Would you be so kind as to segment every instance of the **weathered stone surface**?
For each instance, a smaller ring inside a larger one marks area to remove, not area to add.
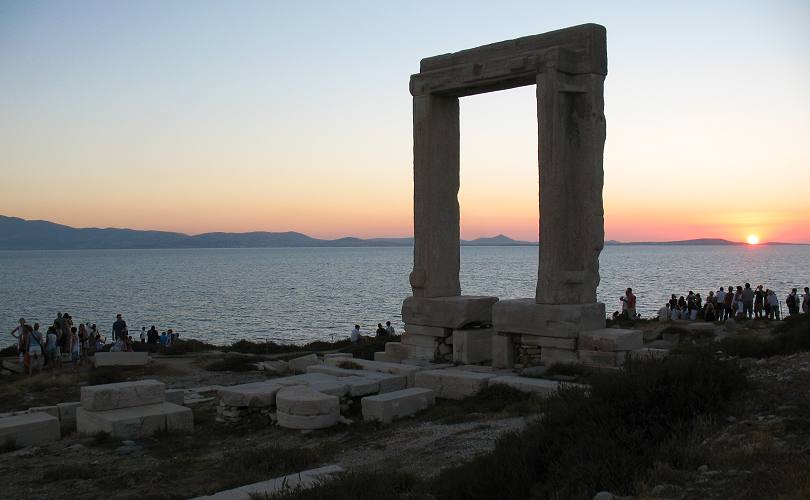
[[[283,386],[270,380],[226,387],[224,387],[218,390],[218,396],[223,403],[229,406],[244,407],[252,407],[271,408],[275,407],[276,395]]]
[[[58,407],[55,405],[51,406],[30,407],[28,410],[29,413],[45,413],[58,418],[60,417]]]
[[[287,361],[279,360],[269,360],[267,361],[256,362],[256,366],[258,370],[271,372],[279,375],[286,374],[289,370],[289,365]]]
[[[429,349],[434,350],[436,346],[437,342],[436,337],[432,336],[415,334],[409,333],[403,333],[401,337],[401,343],[405,345],[420,347]]]
[[[46,412],[34,412],[8,417],[0,418],[0,444],[10,441],[14,442],[16,446],[20,447],[43,444],[55,441],[60,439],[60,424],[59,419]]]
[[[473,325],[488,325],[492,323],[492,306],[499,301],[496,297],[476,296],[460,296],[434,297],[430,298],[413,296],[406,299],[403,304],[402,311],[403,320],[408,324],[422,325],[458,329]],[[458,238],[456,238],[455,246],[458,246]]]
[[[408,387],[413,386],[414,374],[419,371],[423,370],[423,367],[398,363],[390,363],[366,360],[362,359],[355,359],[354,362],[366,370],[405,376],[408,382]],[[331,360],[326,360],[327,365],[337,366],[341,360]]]
[[[538,346],[546,348],[551,348],[569,350],[575,350],[577,347],[577,339],[575,338],[547,337],[534,335],[521,335],[520,340],[521,344],[529,346]]]
[[[374,394],[378,394],[380,391],[380,385],[379,381],[366,377],[346,377],[343,379],[348,387],[348,397],[359,397]]]
[[[374,359],[372,360],[379,362],[393,362],[396,360],[390,359],[389,359],[385,352],[381,352],[379,351],[374,353]]]
[[[411,324],[405,325],[405,331],[409,334],[424,336],[439,337],[449,337],[452,335],[453,329],[449,328]]]
[[[579,357],[577,351],[574,351],[565,349],[545,348],[541,348],[541,359],[544,364],[549,365],[557,363],[575,363],[579,362]]]
[[[623,360],[627,353],[627,351],[606,351],[578,350],[579,358],[580,362],[587,366],[596,367],[615,367],[620,366],[620,359]]]
[[[81,387],[81,406],[87,411],[102,411],[160,403],[165,401],[165,384],[156,380],[141,380],[134,381]]]
[[[447,399],[462,399],[472,395],[487,387],[488,380],[496,376],[491,373],[478,373],[460,370],[452,369],[434,370],[429,370],[417,372],[415,376],[415,386],[434,390],[437,397]]]
[[[332,413],[315,415],[294,415],[279,411],[276,412],[277,421],[280,426],[285,428],[303,430],[310,430],[327,428],[337,424],[340,416],[338,409]]]
[[[346,358],[351,359],[355,356],[351,353],[327,353],[323,355],[324,359],[339,358]]]
[[[78,408],[76,412],[77,420],[77,429],[80,434],[90,435],[100,432],[106,432],[116,437],[125,438],[132,438],[152,435],[156,432],[167,430],[193,432],[193,415],[191,409],[163,401],[162,403],[116,409],[104,411],[89,411],[84,408]]]
[[[439,297],[460,295],[460,283],[459,279],[460,257],[459,241],[460,237],[458,193],[459,185],[460,144],[459,103],[457,98],[427,95],[413,98],[414,208],[414,267],[409,278],[414,297]],[[404,322],[439,326],[429,322],[411,321],[403,315]]]
[[[497,334],[492,337],[492,364],[493,368],[512,368],[514,365],[514,348],[510,336],[506,335],[499,335]]]
[[[82,402],[70,402],[58,403],[57,405],[59,412],[59,417],[62,434],[68,434],[76,431],[76,410],[82,406]]]
[[[492,343],[495,330],[491,328],[477,328],[473,329],[454,330],[453,337],[453,361],[457,363],[472,364],[486,362],[492,360]]]
[[[307,416],[339,413],[339,397],[326,394],[305,386],[284,387],[279,391],[276,397],[276,406],[278,411],[290,415]]]
[[[494,329],[500,333],[516,333],[546,337],[576,338],[581,331],[601,329],[605,327],[605,313],[604,304],[599,303],[581,304],[539,304],[531,299],[511,299],[497,302],[492,309]]]
[[[148,364],[149,360],[149,356],[148,352],[96,352],[93,357],[95,367],[110,366],[139,366]]]
[[[580,333],[579,340],[579,347],[581,350],[602,351],[624,351],[643,348],[643,335],[641,331],[635,330],[608,328],[584,331]]]
[[[24,373],[25,371],[24,365],[16,360],[2,360],[2,368],[10,371],[16,373]]]
[[[388,423],[394,419],[412,415],[435,404],[435,394],[433,390],[424,388],[411,388],[374,396],[369,396],[362,398],[361,402],[363,418],[367,421],[373,420]]]
[[[313,365],[322,363],[316,354],[308,354],[310,355],[302,356],[288,361],[288,368],[291,373],[305,373],[307,367]]]
[[[167,389],[165,395],[166,401],[179,405],[183,405],[185,396],[185,390],[181,389]]]
[[[521,391],[543,395],[549,395],[554,393],[560,388],[560,382],[557,381],[517,376],[498,376],[489,380],[489,385],[494,385],[499,384],[506,385]]]
[[[669,349],[653,348],[646,347],[631,351],[628,353],[631,357],[639,359],[654,359],[659,360],[665,358],[669,353]]]
[[[393,363],[398,363],[409,357],[410,351],[407,346],[399,342],[387,342],[385,345],[385,361]]]
[[[308,386],[314,390],[329,395],[340,397],[347,396],[349,393],[349,386],[346,381],[346,379],[335,379],[335,380],[311,382]]]
[[[343,472],[342,468],[336,465],[332,465],[303,471],[296,474],[292,474],[223,491],[209,496],[198,497],[194,500],[250,500],[256,497],[268,497],[283,492],[309,488],[326,481],[333,475]]]

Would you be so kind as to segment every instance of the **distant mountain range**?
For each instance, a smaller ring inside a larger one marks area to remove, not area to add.
[[[279,247],[392,247],[413,245],[413,238],[376,238],[366,239],[347,237],[330,240],[314,238],[298,232],[258,232],[236,233],[215,232],[192,235],[174,232],[138,230],[113,228],[77,228],[45,221],[24,219],[0,215],[0,250],[50,250],[73,249],[157,249],[180,248],[234,248]],[[515,240],[503,235],[460,241],[463,246],[532,246],[538,243]],[[742,244],[720,239],[701,239],[684,241],[623,243],[611,240],[604,242],[608,245],[732,245]]]

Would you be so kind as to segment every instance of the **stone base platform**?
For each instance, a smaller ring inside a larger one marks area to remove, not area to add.
[[[4,444],[8,441],[12,441],[14,445],[20,447],[43,444],[55,441],[60,439],[60,423],[59,419],[45,412],[35,412],[31,413],[1,418],[0,419],[0,445]]]
[[[494,373],[481,373],[449,368],[447,369],[421,371],[416,373],[415,378],[415,383],[416,387],[426,388],[434,391],[437,397],[447,399],[461,399],[475,394],[488,386],[488,381],[496,376]]]
[[[83,408],[76,409],[77,429],[80,434],[90,435],[100,432],[106,432],[116,437],[123,438],[133,438],[151,435],[159,431],[193,432],[193,415],[191,409],[171,403],[163,402],[163,403],[117,409],[105,411],[89,411]]]
[[[412,296],[405,299],[402,308],[402,317],[408,331],[408,325],[420,325],[430,327],[457,329],[477,325],[492,325],[492,316],[493,304],[498,302],[498,297],[480,296],[459,296],[426,298]],[[409,333],[417,333],[415,330]]]
[[[89,411],[103,411],[128,407],[134,407],[144,405],[157,404],[165,401],[165,384],[156,380],[140,380],[134,381],[88,386],[82,387],[80,392],[82,407]]]
[[[96,352],[93,357],[95,367],[110,366],[139,366],[148,364],[149,360],[149,352]]]
[[[435,394],[433,390],[422,388],[411,388],[388,393],[365,397],[361,400],[363,419],[367,421],[377,421],[385,423],[389,423],[395,419],[412,415],[435,404]]]
[[[495,330],[491,328],[476,328],[472,329],[460,329],[454,330],[452,337],[452,343],[453,363],[472,364],[487,362],[492,360],[492,338],[495,334]]]
[[[557,305],[536,303],[534,299],[511,299],[497,302],[492,308],[492,323],[495,330],[500,333],[521,334],[571,339],[576,337],[583,331],[600,329],[605,327],[605,307],[603,303],[581,304],[569,304]]]

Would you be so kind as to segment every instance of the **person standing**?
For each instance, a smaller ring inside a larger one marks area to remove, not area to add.
[[[743,313],[748,319],[752,319],[753,312],[754,292],[751,287],[750,283],[746,283],[742,292],[742,297]]]
[[[59,354],[58,337],[55,325],[48,328],[46,335],[46,339],[45,354],[47,358],[47,363],[50,367],[49,370],[53,371],[57,366],[61,366],[61,357]]]
[[[350,341],[353,343],[357,343],[360,341],[361,337],[360,331],[360,327],[357,323],[352,330],[350,334]]]
[[[142,329],[140,333],[140,341],[142,344],[145,343],[146,339],[146,331],[145,327],[142,327]]]
[[[73,367],[74,371],[78,368],[81,357],[81,345],[80,340],[78,335],[78,331],[76,327],[71,327],[69,341],[69,349],[71,362],[73,363]]]
[[[35,323],[33,329],[30,330],[28,334],[28,353],[29,361],[28,365],[29,371],[29,376],[32,375],[33,369],[36,366],[38,372],[42,372],[42,367],[44,360],[44,354],[42,333],[39,330],[40,326],[39,323]]]
[[[726,294],[723,287],[719,287],[719,288],[715,295],[716,305],[716,313],[719,321],[723,321],[725,318],[725,296]]]
[[[386,321],[386,331],[387,335],[395,335],[395,330],[390,321]]]
[[[786,299],[786,303],[788,310],[789,316],[797,315],[799,312],[799,304],[800,304],[797,291],[797,288],[792,288]]]
[[[763,310],[764,302],[765,295],[763,291],[763,285],[758,285],[754,294],[754,318],[762,318],[763,314]]]
[[[810,287],[804,287],[804,291],[802,303],[802,309],[803,313],[807,314],[810,313]]]
[[[732,286],[729,286],[724,299],[724,315],[725,319],[732,318],[734,317],[734,291]]]
[[[24,363],[25,351],[25,347],[23,337],[26,331],[26,322],[24,318],[20,318],[18,321],[18,324],[10,333],[11,336],[16,339],[17,343],[19,361],[22,365]]]
[[[631,320],[635,320],[636,316],[636,296],[632,292],[632,288],[627,288],[623,297],[619,297],[622,303],[622,312],[627,318]]]
[[[770,314],[769,318],[779,320],[781,317],[778,298],[773,290],[769,290],[769,295],[767,296],[767,300],[770,307]]]
[[[113,332],[113,342],[119,340],[123,340],[123,333],[127,326],[125,321],[123,319],[120,313],[116,315],[116,320],[113,324],[112,328]]]

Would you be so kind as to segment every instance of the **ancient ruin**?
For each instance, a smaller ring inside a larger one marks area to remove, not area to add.
[[[422,59],[419,73],[411,76],[410,91],[413,96],[414,165],[414,266],[410,278],[413,295],[405,300],[402,313],[406,328],[403,345],[389,357],[436,358],[461,362],[491,358],[495,366],[532,365],[542,361],[577,361],[577,342],[580,332],[605,328],[605,306],[595,300],[599,277],[599,256],[604,242],[602,190],[605,129],[603,86],[607,72],[606,31],[602,25],[588,24]],[[459,97],[536,84],[538,131],[540,249],[536,293],[534,298],[499,301],[496,297],[462,296],[459,278],[460,256],[459,200]],[[465,345],[476,346],[476,328],[481,327],[491,351],[469,355],[453,345],[463,340]]]

